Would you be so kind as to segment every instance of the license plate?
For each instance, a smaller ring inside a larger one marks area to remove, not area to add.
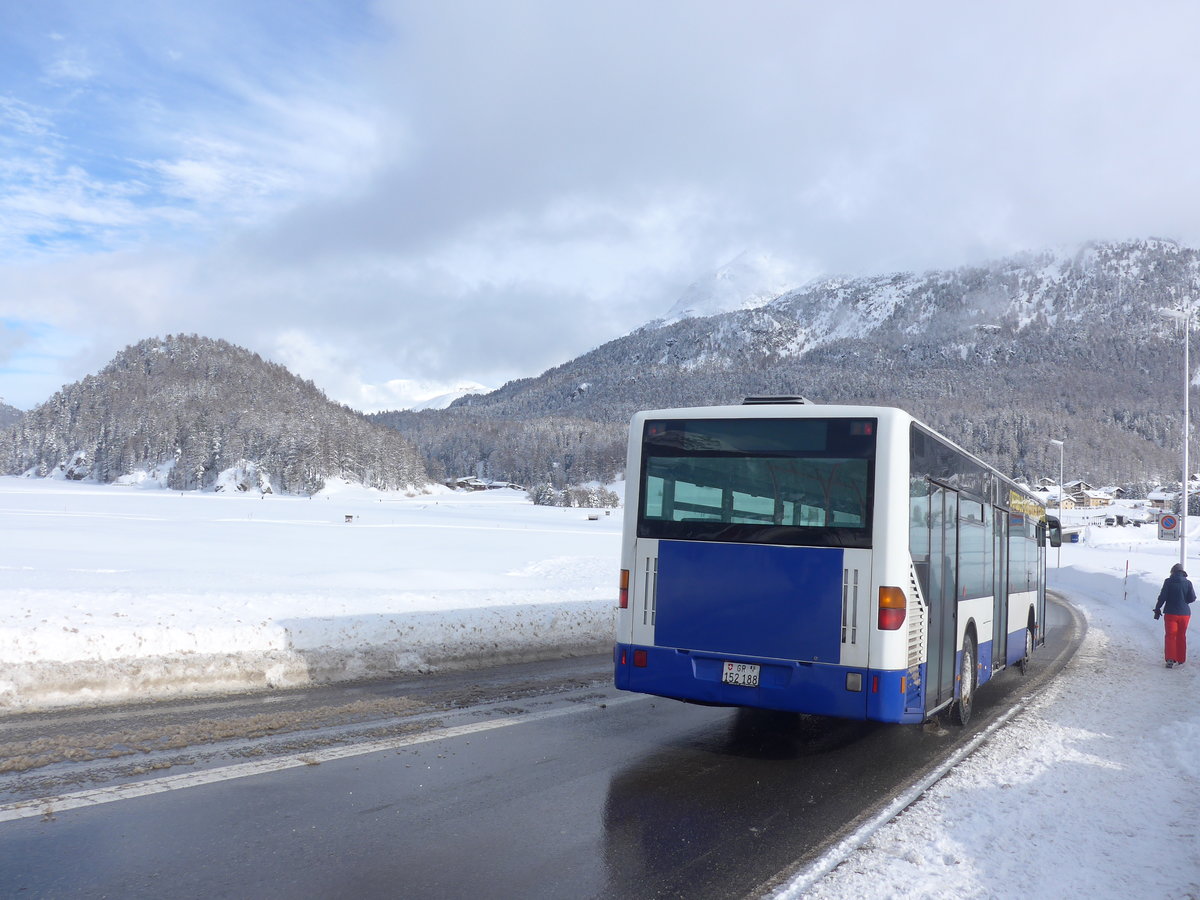
[[[723,683],[740,686],[755,687],[759,685],[760,665],[739,663],[726,661],[723,666],[722,679]]]

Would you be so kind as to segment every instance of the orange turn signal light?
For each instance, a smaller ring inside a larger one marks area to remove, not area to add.
[[[900,587],[880,586],[879,594],[878,626],[880,630],[897,630],[903,625],[906,616],[907,600],[903,591]]]

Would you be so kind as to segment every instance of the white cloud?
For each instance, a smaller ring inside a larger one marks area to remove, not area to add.
[[[95,73],[83,52],[77,48],[73,48],[60,54],[52,60],[46,71],[46,77],[52,81],[74,81],[81,82],[89,80],[94,77]]]
[[[46,4],[0,14],[0,164],[0,316],[28,304],[30,283],[58,326],[79,333],[106,359],[125,341],[167,331],[193,331],[284,354],[331,395],[352,405],[376,403],[391,382],[467,379],[487,384],[532,374],[667,312],[688,285],[747,249],[810,271],[853,274],[959,264],[1016,249],[1159,232],[1199,240],[1200,171],[1192,164],[1200,123],[1185,113],[1200,83],[1188,41],[1200,25],[1200,9],[1166,2],[1102,10],[1078,1],[971,9],[941,1],[871,9],[749,1],[736,8],[715,1],[441,4],[385,0],[370,5],[215,3],[111,6],[103,16],[87,5]]]
[[[491,388],[470,380],[390,379],[377,383],[368,383],[353,353],[345,354],[329,343],[320,341],[298,329],[289,329],[277,337],[268,356],[294,373],[312,381],[338,401],[364,412],[444,406],[454,397],[470,392],[485,392]]]
[[[44,137],[51,131],[51,122],[45,111],[10,96],[0,95],[0,121],[9,128],[19,134],[32,137]],[[5,143],[16,143],[10,139]]]

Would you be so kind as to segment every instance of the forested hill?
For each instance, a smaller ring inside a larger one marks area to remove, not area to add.
[[[1090,244],[1074,254],[1040,253],[949,271],[821,281],[753,309],[668,323],[653,323],[536,377],[513,382],[490,394],[463,398],[444,411],[381,413],[374,420],[395,426],[454,474],[476,474],[521,482],[605,480],[621,470],[627,418],[637,409],[740,402],[747,395],[802,394],[820,402],[896,405],[905,408],[1012,476],[1029,479],[1058,474],[1058,451],[1048,439],[1067,438],[1067,473],[1096,483],[1141,486],[1178,478],[1182,397],[1182,336],[1158,311],[1200,294],[1200,253],[1169,240]]]
[[[0,470],[7,474],[48,474],[61,465],[74,478],[92,478],[105,483],[138,470],[169,469],[168,486],[177,489],[210,488],[224,470],[241,468],[268,474],[273,491],[312,493],[336,476],[383,489],[425,485],[429,480],[419,452],[397,432],[372,423],[358,413],[329,400],[316,386],[247,350],[221,340],[179,335],[145,340],[120,352],[103,370],[61,390],[0,434]]]
[[[16,423],[23,415],[22,411],[5,403],[0,400],[0,429],[6,428]]]

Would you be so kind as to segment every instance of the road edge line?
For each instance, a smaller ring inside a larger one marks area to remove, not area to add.
[[[635,696],[606,699],[602,704],[575,705],[455,726],[414,734],[300,754],[184,773],[108,787],[16,802],[0,805],[0,823],[42,816],[49,817],[59,812],[196,787],[219,782],[329,762],[480,733],[507,727],[551,719],[579,712],[617,706],[644,698]]]

